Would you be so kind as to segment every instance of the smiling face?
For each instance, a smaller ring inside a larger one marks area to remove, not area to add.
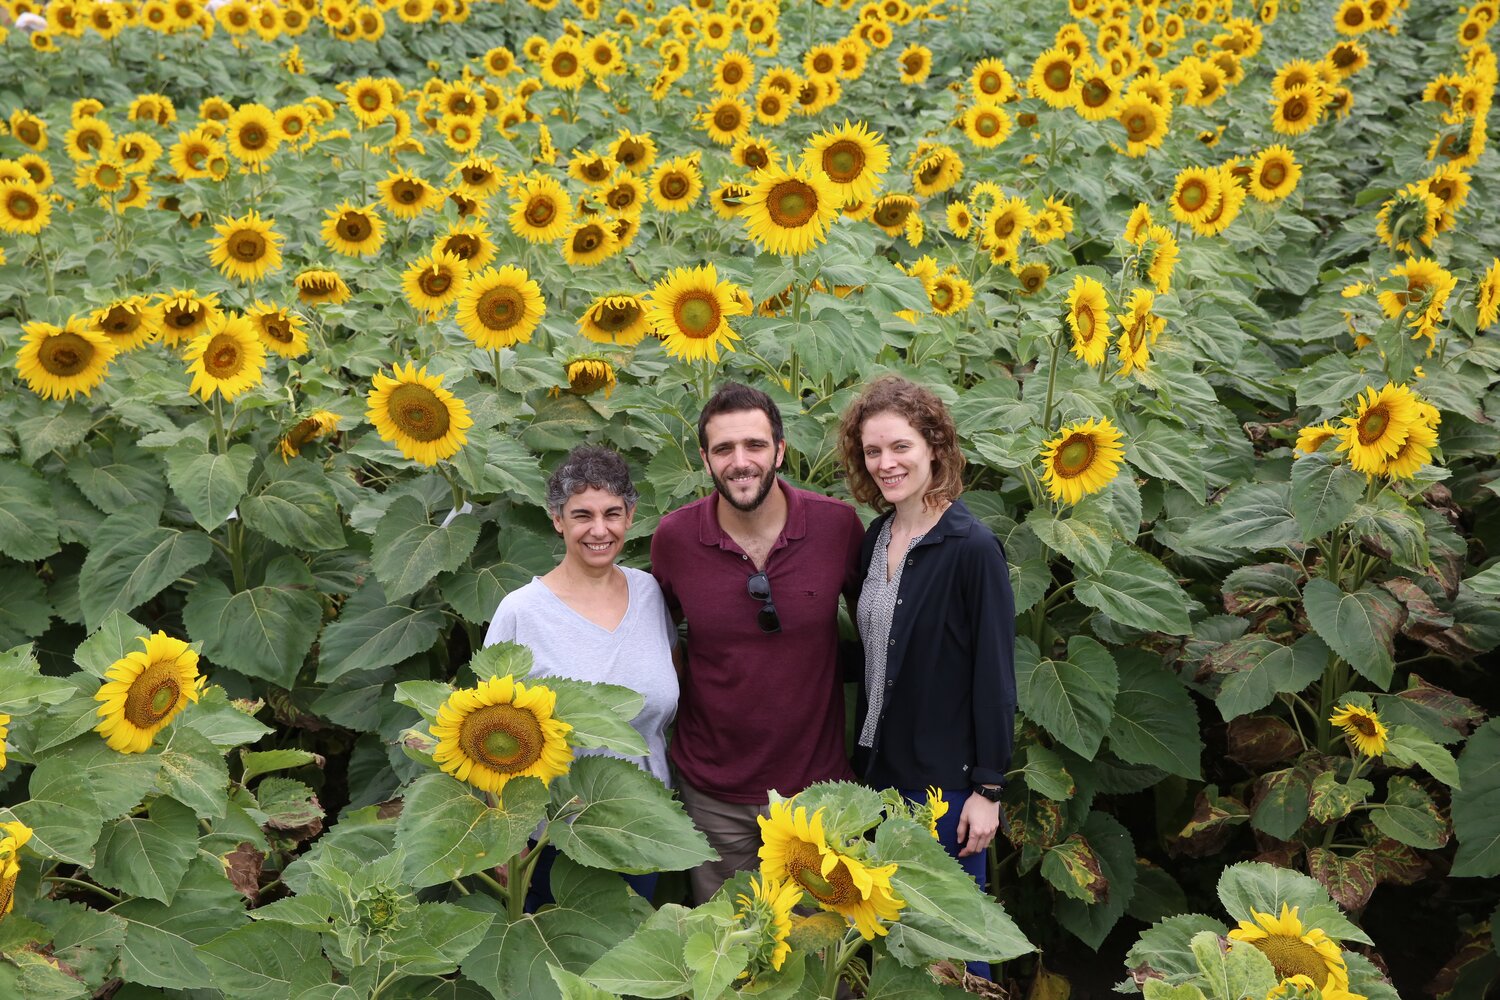
[[[780,466],[785,452],[785,442],[775,443],[769,417],[764,412],[755,409],[718,413],[709,420],[704,429],[707,448],[700,451],[720,496],[736,509],[747,513],[757,509],[775,485],[776,471]]]
[[[596,487],[589,487],[568,498],[560,514],[553,514],[553,526],[563,537],[566,548],[564,562],[573,561],[582,567],[597,568],[610,566],[619,555],[626,535],[633,521],[634,508],[617,495]]]
[[[922,434],[914,428],[908,420],[895,412],[887,411],[869,416],[860,427],[860,437],[866,469],[879,488],[884,499],[893,506],[900,507],[908,501],[920,505],[925,494],[932,488],[934,455]]]

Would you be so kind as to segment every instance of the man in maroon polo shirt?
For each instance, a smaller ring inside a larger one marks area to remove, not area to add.
[[[690,873],[695,900],[703,903],[736,871],[757,867],[761,833],[755,819],[766,812],[769,789],[789,796],[818,781],[853,778],[844,750],[844,700],[839,657],[838,602],[842,595],[853,605],[858,593],[858,556],[864,529],[851,504],[791,486],[776,475],[786,452],[781,417],[769,395],[738,383],[724,383],[707,403],[698,423],[700,449],[716,491],[663,517],[650,546],[653,572],[675,617],[688,623],[687,648],[675,734],[669,749],[684,807],[721,857]]]

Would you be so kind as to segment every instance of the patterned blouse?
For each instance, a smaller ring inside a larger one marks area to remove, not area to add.
[[[898,561],[895,573],[887,580],[892,518],[886,521],[877,537],[857,607],[857,626],[865,650],[865,676],[868,708],[858,740],[860,747],[871,747],[882,710],[887,670],[887,655],[890,634],[902,572],[907,561],[904,557]],[[925,536],[917,535],[908,542],[907,553]]]

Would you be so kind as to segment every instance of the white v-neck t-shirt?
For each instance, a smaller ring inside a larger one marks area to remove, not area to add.
[[[670,787],[665,733],[676,712],[680,689],[670,653],[676,640],[676,631],[658,585],[649,573],[622,566],[628,585],[629,601],[626,612],[614,630],[605,629],[572,609],[538,578],[503,597],[483,641],[486,646],[509,640],[530,647],[535,663],[529,677],[539,680],[552,676],[620,685],[636,691],[646,699],[642,710],[632,723],[649,748],[646,758],[628,758]],[[579,749],[579,755],[608,753],[598,749]]]

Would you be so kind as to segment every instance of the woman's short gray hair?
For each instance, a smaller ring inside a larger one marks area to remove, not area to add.
[[[618,453],[607,447],[585,445],[574,448],[548,479],[546,498],[548,509],[555,516],[561,516],[566,503],[571,497],[590,488],[597,488],[619,498],[630,508],[636,507],[639,495],[632,482],[629,467]]]

